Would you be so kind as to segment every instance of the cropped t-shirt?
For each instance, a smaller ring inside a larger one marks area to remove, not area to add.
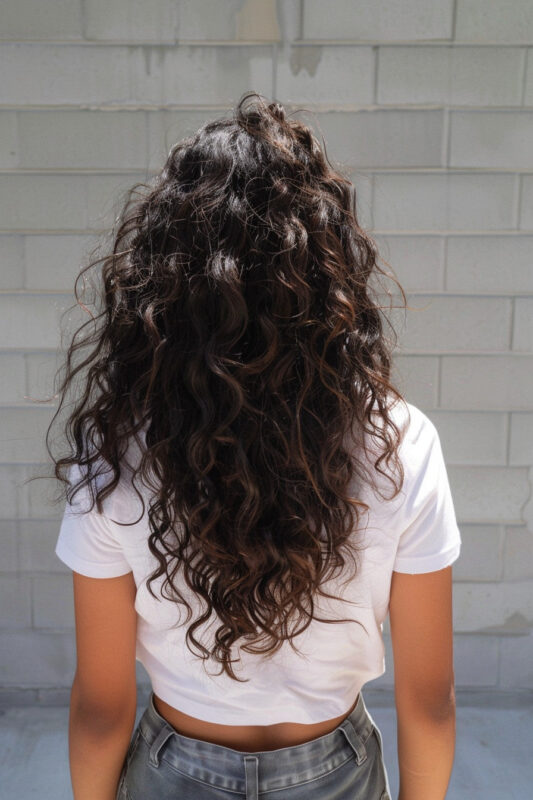
[[[369,510],[361,515],[357,529],[359,560],[355,577],[346,582],[344,573],[323,586],[339,600],[317,597],[314,616],[350,620],[333,625],[315,620],[293,640],[298,653],[285,641],[279,651],[267,658],[238,649],[233,652],[241,659],[233,664],[236,675],[250,680],[238,683],[222,671],[219,664],[205,663],[190,651],[185,641],[186,630],[204,608],[178,574],[174,579],[196,614],[186,624],[176,625],[177,619],[186,620],[186,608],[160,596],[164,575],[151,584],[158,601],[147,591],[146,580],[158,565],[148,546],[149,527],[146,513],[139,518],[143,506],[132,485],[122,478],[114,491],[103,500],[103,515],[90,508],[90,497],[86,485],[75,494],[72,505],[66,505],[55,549],[56,556],[73,570],[93,578],[111,578],[132,572],[136,586],[137,637],[136,656],[148,673],[155,693],[170,705],[201,720],[228,725],[269,725],[283,722],[316,723],[347,713],[363,685],[385,673],[383,623],[388,613],[392,572],[421,573],[439,570],[452,564],[460,554],[461,540],[438,432],[431,420],[413,404],[401,400],[389,409],[391,417],[405,432],[398,452],[404,469],[403,489],[394,499],[384,500],[368,485],[353,495],[369,504]],[[213,614],[194,634],[201,642],[209,642],[221,621]],[[375,483],[387,499],[392,493],[392,483],[374,471]],[[77,483],[80,476],[78,465],[71,466],[71,481]],[[120,526],[117,521],[128,522],[139,519],[135,526]],[[353,575],[353,562],[348,558],[349,575]],[[106,476],[95,479],[107,485]]]

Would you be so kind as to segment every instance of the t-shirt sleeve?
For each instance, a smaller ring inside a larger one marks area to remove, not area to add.
[[[55,548],[55,553],[59,559],[73,570],[88,577],[103,578],[119,577],[133,570],[126,559],[117,534],[117,526],[104,514],[99,514],[95,503],[91,510],[92,501],[89,487],[86,483],[75,493],[71,503],[66,503]],[[68,476],[71,485],[77,485],[81,477],[80,465],[72,464]],[[103,502],[104,509],[113,494],[106,496]]]
[[[399,508],[400,532],[393,570],[404,573],[422,573],[440,570],[452,564],[459,556],[461,548],[461,536],[457,521],[439,434],[431,420],[417,408],[410,405],[413,421],[413,430],[400,450],[406,477]]]

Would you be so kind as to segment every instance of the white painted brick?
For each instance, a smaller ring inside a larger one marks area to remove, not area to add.
[[[55,554],[55,546],[59,532],[60,520],[42,520],[38,519],[32,520],[25,519],[19,521],[19,549],[20,569],[26,571],[52,573],[66,573],[71,571]],[[62,510],[58,508],[56,513],[60,514]],[[50,575],[49,580],[53,579]]]
[[[0,575],[0,628],[24,628],[31,626],[31,584],[28,578],[18,575]]]
[[[511,356],[443,356],[442,361],[442,378],[441,401],[442,406],[451,409],[500,410],[509,411],[531,411],[533,392],[533,357],[515,354]]]
[[[166,109],[147,112],[148,150],[148,168],[155,171],[159,171],[165,162],[172,147],[176,143],[186,137],[193,136],[206,122],[219,117],[219,113],[208,110],[175,111]],[[221,118],[227,115],[221,112]]]
[[[451,291],[482,292],[533,292],[533,271],[532,267],[533,237],[523,236],[501,236],[485,234],[481,236],[450,236],[448,240],[447,255],[447,271],[446,288]]]
[[[524,53],[523,49],[503,47],[459,47],[449,46],[435,47],[412,46],[408,47],[380,47],[379,54],[377,101],[381,104],[418,103],[465,105],[520,105]]]
[[[29,399],[52,402],[51,398],[55,390],[53,381],[54,375],[64,360],[64,352],[58,351],[51,353],[44,352],[40,353],[29,353],[25,356],[26,362],[28,394]]]
[[[240,0],[227,0],[223,3],[213,0],[181,0],[178,6],[178,20],[177,35],[180,40],[239,40],[274,41],[279,39],[283,13],[287,14],[287,5],[292,17],[298,9],[294,0],[281,4],[266,0],[244,3]]]
[[[528,42],[533,41],[533,6],[527,2],[520,0],[511,3],[506,0],[457,0],[456,23],[456,30],[455,37],[457,41],[504,42]]]
[[[84,0],[84,30],[86,39],[94,40],[138,41],[171,42],[175,41],[179,5],[173,0],[160,0],[148,3],[143,0]]]
[[[459,465],[504,465],[506,461],[507,415],[503,413],[432,410],[427,413],[438,429],[444,454],[447,462]]]
[[[99,231],[106,232],[114,223],[116,218],[121,211],[128,192],[133,185],[139,181],[144,181],[147,175],[138,173],[125,173],[121,175],[97,175],[87,176],[86,182],[87,200],[87,228]]]
[[[504,568],[503,579],[511,581],[519,581],[533,579],[533,533],[524,526],[510,526],[505,529],[505,534],[503,560],[503,568]]]
[[[515,308],[513,326],[513,340],[512,349],[517,351],[533,353],[533,298],[514,298]]]
[[[390,41],[448,39],[452,34],[452,0],[443,0],[439,3],[428,3],[424,0],[405,0],[400,4],[393,0],[384,0],[378,4],[371,0],[359,0],[355,6],[352,0],[331,0],[326,14],[322,0],[304,0],[304,21],[303,38],[323,39],[390,40]]]
[[[372,174],[365,173],[364,171],[349,168],[344,170],[343,174],[351,181],[352,185],[355,189],[356,209],[359,225],[366,229],[373,227],[372,214],[373,178]]]
[[[74,110],[58,111],[32,110],[19,113],[19,128],[20,166],[26,168],[44,167],[126,169],[144,167],[146,159],[146,125],[145,112],[141,110],[131,111]]]
[[[519,227],[524,230],[533,230],[533,175],[523,175],[522,177]]]
[[[19,162],[19,155],[17,137],[17,116],[15,111],[0,111],[0,168],[13,168],[18,166]]]
[[[39,576],[33,578],[33,616],[35,628],[69,628],[74,627],[74,608],[72,574],[67,575]]]
[[[96,254],[89,258],[90,252],[98,243],[98,236],[66,234],[36,234],[24,236],[25,268],[25,287],[30,290],[54,290],[60,292],[70,292],[73,297],[75,280],[81,268],[96,258]],[[78,286],[79,292],[84,287],[80,279]]]
[[[356,112],[333,112],[317,115],[317,120],[326,142],[328,152],[337,162],[356,167],[410,167],[414,166],[439,167],[442,159],[443,114],[441,110],[420,111],[416,110],[364,110]]]
[[[533,122],[533,112],[521,111],[514,112],[502,110],[497,112],[493,111],[459,111],[451,112],[450,151],[450,167],[484,167],[491,168],[498,167],[524,169],[533,167],[533,137],[531,133]]]
[[[88,177],[63,174],[59,175],[39,174],[11,174],[7,173],[2,176],[0,187],[0,225],[2,229],[16,231],[34,229],[57,229],[84,228],[86,224],[87,188]]]
[[[24,396],[26,392],[25,367],[24,358],[23,354],[10,354],[0,353],[0,402],[5,403],[20,402],[24,402]]]
[[[18,235],[13,235],[5,234],[0,236],[0,289],[18,289],[23,287],[24,283],[24,256],[23,237]]]
[[[392,382],[408,401],[418,406],[425,408],[431,407],[437,404],[438,388],[438,357],[416,356],[394,355],[391,373]]]
[[[513,465],[529,465],[533,463],[533,413],[511,413],[510,418],[511,430],[509,463]]]
[[[500,643],[501,650],[500,665],[500,683],[503,688],[528,688],[533,689],[533,635],[530,631],[529,635],[519,636],[511,636],[503,638]]]
[[[15,295],[3,294],[0,298],[0,338],[5,348],[54,348],[59,346],[61,315],[72,303],[72,297],[64,295],[47,295],[19,294]],[[72,319],[81,320],[81,312],[77,305],[75,310],[71,312]],[[61,325],[65,326],[66,317]]]
[[[503,535],[501,527],[486,525],[461,525],[462,547],[460,557],[453,566],[453,574],[454,580],[463,581],[500,581],[502,571],[502,557]]]
[[[44,462],[47,457],[44,440],[45,433],[56,407],[42,407],[10,408],[3,408],[0,420],[0,463],[13,463]]]
[[[484,230],[512,228],[514,224],[513,215],[513,203],[515,180],[514,175],[465,173],[439,174],[380,173],[374,176],[374,223],[379,230]]]
[[[489,524],[503,523],[518,524],[522,521],[523,508],[530,494],[530,488],[527,469],[518,467],[472,466],[449,466],[448,472],[457,519],[462,523],[467,522]]]
[[[65,686],[72,683],[76,667],[75,631],[61,632],[26,630],[28,631],[8,631],[0,633],[0,649],[2,656],[0,663],[0,682],[1,686],[32,687]]]
[[[27,514],[25,515],[27,519],[50,520],[54,520],[59,521],[64,509],[64,504],[56,502],[56,498],[58,491],[58,483],[56,479],[50,475],[50,468],[48,464],[32,464],[25,467],[26,473],[28,477],[39,476],[38,480],[31,480],[27,485],[28,507]]]
[[[527,629],[533,623],[533,595],[530,581],[520,581],[512,583],[459,582],[454,585],[454,630],[459,631],[468,631],[498,634],[514,635]]]
[[[527,48],[526,57],[526,73],[525,80],[524,103],[527,107],[533,105],[533,48]]]
[[[408,299],[410,307],[405,315],[402,309],[395,310],[394,314],[390,314],[391,320],[398,320],[395,326],[401,334],[401,343],[403,348],[411,351],[432,352],[444,352],[468,350],[506,350],[509,344],[511,323],[511,300],[506,298],[472,297],[427,295],[410,295]],[[399,325],[405,316],[406,320],[402,330]]]
[[[100,105],[108,103],[126,103],[131,101],[130,90],[130,58],[128,49],[118,46],[87,46],[14,42],[0,44],[0,72],[2,79],[0,86],[0,103],[17,105],[34,104],[65,104],[96,103]]]
[[[1,570],[6,572],[19,570],[19,538],[17,520],[0,520],[0,560]]]
[[[471,687],[496,686],[498,681],[498,662],[499,638],[496,636],[465,634],[456,633],[454,637],[454,674],[456,687]]]
[[[355,104],[368,105],[373,104],[374,86],[374,53],[371,47],[355,46],[296,45],[279,51],[277,62],[277,95],[283,98],[283,103],[319,103],[329,105]]]
[[[421,290],[436,290],[444,288],[443,278],[444,266],[444,237],[434,236],[412,236],[408,235],[400,236],[377,234],[375,238],[378,245],[381,258],[380,265],[384,258],[390,265],[385,267],[388,271],[392,270],[406,292]]]
[[[28,487],[23,485],[23,483],[27,476],[27,467],[20,465],[0,465],[0,519],[17,519],[26,514],[28,509]]]
[[[0,39],[81,39],[82,34],[81,25],[81,0],[56,0],[52,3],[44,3],[40,0],[24,0],[24,4],[18,0],[2,0],[2,17],[0,31]]]

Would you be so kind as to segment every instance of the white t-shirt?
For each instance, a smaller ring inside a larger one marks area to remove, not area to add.
[[[143,664],[151,680],[154,692],[170,705],[194,717],[215,723],[241,725],[272,724],[284,722],[315,723],[347,713],[362,686],[386,672],[382,626],[388,612],[392,572],[421,573],[439,570],[453,563],[460,555],[461,541],[438,432],[427,416],[414,405],[402,401],[391,408],[391,417],[406,430],[399,452],[405,472],[403,489],[393,500],[383,500],[368,486],[354,495],[368,503],[371,509],[361,516],[357,541],[361,549],[358,573],[349,582],[330,580],[324,589],[354,604],[318,597],[314,614],[328,618],[349,618],[363,623],[326,624],[315,620],[294,641],[300,653],[296,653],[287,641],[272,658],[233,650],[242,659],[234,664],[235,673],[250,680],[238,683],[220,671],[220,665],[209,662],[205,670],[202,660],[191,653],[185,642],[185,631],[204,607],[182,581],[181,570],[176,579],[196,615],[182,627],[175,624],[185,620],[186,609],[171,600],[155,600],[146,587],[146,580],[158,564],[147,545],[149,531],[146,513],[135,526],[119,526],[116,521],[129,522],[138,518],[143,506],[131,485],[122,479],[116,489],[103,502],[104,514],[78,512],[91,506],[86,486],[78,491],[71,506],[66,506],[54,553],[73,570],[90,577],[109,578],[132,572],[137,588],[135,606],[138,616],[136,658]],[[214,615],[194,635],[208,644],[220,621]],[[377,484],[387,499],[393,491],[391,482],[376,474]],[[159,597],[164,575],[151,584]],[[71,475],[76,483],[79,479],[79,467],[74,466]],[[348,575],[354,574],[351,559],[347,563]],[[106,486],[109,477],[101,476],[97,481]],[[144,484],[135,483],[142,492]]]

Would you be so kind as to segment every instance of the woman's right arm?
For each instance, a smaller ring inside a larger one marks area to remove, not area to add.
[[[393,572],[389,612],[394,665],[400,787],[398,800],[444,800],[452,771],[455,746],[455,705],[453,653],[452,588],[452,566],[434,572],[415,574]]]

